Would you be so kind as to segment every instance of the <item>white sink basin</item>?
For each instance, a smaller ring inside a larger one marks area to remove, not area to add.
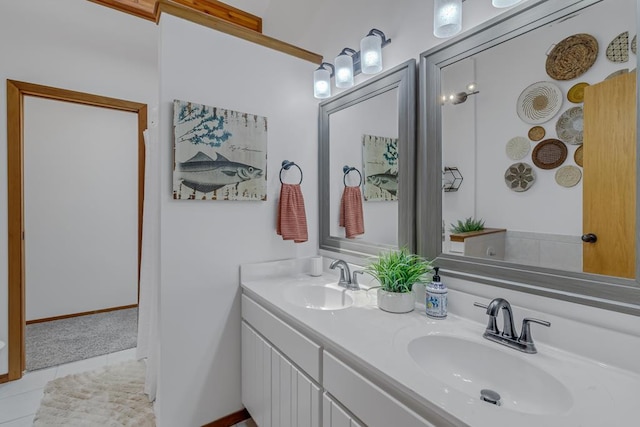
[[[353,298],[348,294],[346,289],[339,289],[327,286],[302,285],[290,287],[284,290],[284,296],[285,300],[292,304],[310,309],[323,310],[335,310],[344,309],[350,307],[354,302]]]
[[[543,415],[562,414],[570,410],[574,401],[567,387],[547,372],[526,360],[539,356],[521,353],[487,341],[487,345],[467,339],[444,335],[428,335],[416,338],[409,342],[408,351],[412,359],[428,374],[436,378],[448,386],[478,400],[482,389],[488,389],[498,393],[501,399],[498,410],[510,410],[523,413]],[[483,401],[482,404],[493,405]]]

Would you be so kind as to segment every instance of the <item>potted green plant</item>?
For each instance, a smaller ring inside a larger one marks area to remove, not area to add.
[[[417,255],[409,253],[406,249],[391,251],[380,254],[378,258],[365,267],[365,271],[377,279],[381,286],[378,290],[378,307],[385,311],[396,313],[404,313],[412,311],[415,306],[415,296],[412,290],[415,283],[423,283],[428,279],[424,276],[432,270],[431,262]]]
[[[450,232],[457,234],[476,231],[480,231],[484,230],[484,220],[481,219],[479,220],[470,217],[463,221],[459,220],[458,219],[457,224],[451,224]]]

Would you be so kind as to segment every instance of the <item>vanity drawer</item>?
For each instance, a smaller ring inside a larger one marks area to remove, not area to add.
[[[322,352],[322,348],[317,344],[307,338],[278,318],[254,301],[245,295],[242,295],[242,318],[291,360],[306,372],[306,374],[316,381],[320,383],[320,367]]]
[[[326,390],[360,419],[370,427],[385,427],[392,426],[415,427],[435,427],[435,425],[428,422],[390,395],[329,353],[325,351],[323,358],[324,369],[323,374],[323,385]]]

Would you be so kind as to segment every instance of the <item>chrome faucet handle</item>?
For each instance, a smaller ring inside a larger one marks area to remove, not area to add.
[[[366,271],[362,270],[354,270],[352,274],[352,288],[355,289],[360,289],[358,278],[358,275],[364,275]]]
[[[536,351],[531,334],[530,329],[530,323],[536,323],[547,327],[551,327],[551,323],[547,321],[542,320],[533,318],[524,318],[522,324],[522,328],[520,336],[518,340],[520,342],[531,347],[534,354]]]
[[[491,334],[495,335],[499,334],[499,331],[497,325],[497,321],[496,316],[493,315],[489,313],[488,309],[488,305],[479,303],[478,302],[474,302],[474,306],[481,308],[487,309],[487,313],[489,316],[489,318],[487,326],[485,330],[485,334]]]

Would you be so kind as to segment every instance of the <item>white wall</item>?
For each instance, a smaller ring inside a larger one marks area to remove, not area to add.
[[[6,78],[147,103],[151,106],[157,104],[157,47],[156,40],[157,28],[153,23],[82,0],[25,0],[21,1],[4,1],[0,3],[0,56],[0,100],[6,100]],[[4,225],[0,230],[0,340],[7,342],[7,229]],[[0,179],[6,183],[0,186],[0,224],[7,224],[6,161],[6,149],[0,149]],[[7,372],[7,348],[0,351],[0,375]],[[1,101],[0,106],[0,129],[6,129],[6,101]],[[0,133],[0,146],[6,147],[6,130]]]
[[[312,94],[312,73],[317,65],[185,21],[169,15],[163,15],[160,24],[160,117],[161,177],[161,351],[158,399],[157,404],[160,426],[195,426],[207,423],[241,409],[240,388],[240,335],[239,264],[316,254],[318,245],[317,190],[317,103]],[[173,166],[172,103],[174,98],[264,116],[268,119],[268,190],[266,202],[172,200],[171,195],[171,179]],[[276,211],[280,186],[278,174],[283,159],[294,161],[304,170],[303,193],[305,197],[310,241],[300,244],[284,241],[275,233]]]
[[[27,96],[24,103],[24,189],[26,321],[128,305],[137,304],[138,252],[138,116],[134,113]]]

